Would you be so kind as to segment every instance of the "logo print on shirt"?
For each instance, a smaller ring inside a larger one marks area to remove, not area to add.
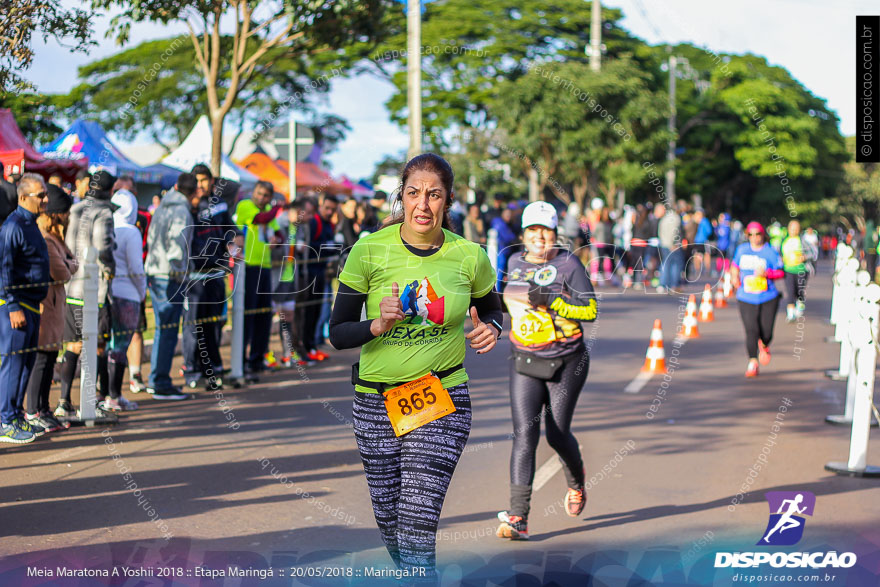
[[[538,270],[534,276],[534,282],[540,286],[548,286],[555,281],[557,274],[557,268],[552,265],[547,265]]]
[[[408,284],[400,296],[405,315],[410,317],[410,323],[418,324],[428,322],[438,325],[442,325],[444,320],[444,297],[438,297],[426,276],[422,281],[415,280]]]

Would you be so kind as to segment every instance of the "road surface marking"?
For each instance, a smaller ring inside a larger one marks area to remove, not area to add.
[[[87,446],[82,446],[69,449],[54,455],[50,455],[39,459],[33,460],[31,464],[51,464],[63,461],[70,458],[89,452],[95,449],[99,445],[91,445]]]
[[[557,472],[561,470],[562,465],[558,457],[554,455],[538,469],[534,478],[533,487],[535,492],[541,489]]]
[[[562,463],[558,456],[554,455],[539,468],[536,473],[533,482],[533,492],[540,490],[554,475],[562,469]],[[581,451],[581,446],[579,445],[577,450]]]
[[[654,376],[654,372],[641,372],[623,389],[624,393],[630,393],[634,394],[639,392],[650,380]]]

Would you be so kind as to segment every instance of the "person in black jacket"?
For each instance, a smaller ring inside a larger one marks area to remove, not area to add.
[[[1,225],[16,208],[18,198],[15,185],[7,181],[0,175],[0,223]]]
[[[325,194],[322,198],[317,213],[310,220],[308,233],[310,237],[306,265],[307,279],[303,305],[307,308],[303,333],[303,343],[308,351],[307,358],[314,361],[324,361],[330,356],[317,348],[323,340],[321,333],[324,324],[322,308],[324,302],[330,298],[326,276],[328,264],[322,261],[339,254],[341,247],[334,241],[335,227],[331,220],[337,211],[338,201],[333,195]]]
[[[38,341],[40,317],[40,303],[46,296],[50,279],[48,248],[36,222],[37,217],[46,207],[48,191],[41,177],[35,174],[24,174],[18,186],[18,206],[9,216],[0,229],[0,441],[18,444],[32,442],[36,436],[44,434],[46,429],[26,422],[23,412],[23,402],[30,373],[36,357],[35,352],[20,352],[35,347]]]

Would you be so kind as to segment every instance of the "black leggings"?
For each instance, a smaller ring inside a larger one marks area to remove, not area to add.
[[[807,279],[807,273],[805,269],[802,273],[793,273],[785,272],[785,281],[787,296],[786,303],[793,306],[798,301],[803,303],[805,299],[804,295]]]
[[[402,569],[423,568],[427,579],[436,579],[436,535],[441,509],[455,468],[469,436],[471,421],[471,407],[467,384],[461,384],[447,389],[457,410],[399,437],[395,436],[384,405],[384,395],[355,392],[352,418],[356,441],[363,463],[376,521],[385,545],[396,565]]]
[[[775,318],[780,301],[780,295],[761,304],[754,304],[738,301],[741,317],[746,333],[746,346],[749,358],[758,358],[758,339],[762,341],[768,347],[772,339]]]
[[[53,378],[54,368],[58,354],[58,350],[53,351],[37,351],[34,365],[28,382],[27,395],[27,414],[35,414],[51,411],[49,407],[49,395]]]
[[[551,380],[544,380],[517,373],[514,360],[510,360],[510,395],[514,430],[512,435],[513,445],[510,463],[511,493],[511,503],[510,514],[527,517],[530,507],[531,488],[536,468],[536,451],[540,436],[540,419],[544,415],[548,444],[558,453],[569,488],[582,488],[584,483],[584,467],[577,440],[571,432],[570,427],[575,407],[589,370],[589,356],[585,348],[565,357],[563,365]]]

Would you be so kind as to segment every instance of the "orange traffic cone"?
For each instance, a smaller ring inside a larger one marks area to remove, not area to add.
[[[697,316],[697,307],[695,295],[691,294],[687,303],[686,310],[686,314],[681,327],[680,336],[684,338],[698,338],[700,337],[698,329]]]
[[[723,308],[728,307],[727,301],[721,288],[717,288],[715,295],[715,308]]]
[[[699,309],[699,320],[703,322],[714,322],[714,313],[711,290],[709,284],[706,284],[702,296],[701,303]]]
[[[723,291],[725,299],[731,299],[734,295],[734,289],[732,283],[732,278],[731,274],[729,270],[724,272],[723,283]]]
[[[655,319],[651,334],[644,365],[642,369],[643,372],[662,373],[666,373],[665,354],[660,319]]]

